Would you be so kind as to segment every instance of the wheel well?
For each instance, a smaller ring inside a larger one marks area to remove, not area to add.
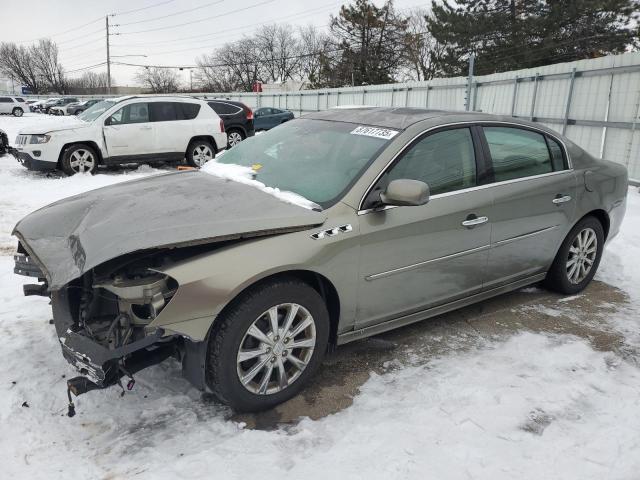
[[[218,148],[214,138],[212,136],[202,135],[200,136],[195,136],[191,138],[188,145],[190,145],[193,141],[200,140],[205,140],[210,142],[213,146],[217,154]],[[189,152],[185,152],[185,156],[187,153]],[[187,149],[188,151],[188,147],[187,145]]]
[[[246,139],[246,130],[240,125],[232,125],[225,129],[227,132],[235,130],[239,131]]]
[[[103,160],[102,153],[96,142],[92,141],[74,141],[76,142],[71,142],[64,145],[63,146],[60,151],[57,166],[59,168],[61,167],[61,163],[64,152],[67,148],[74,145],[78,145],[82,144],[90,146],[97,154],[99,163],[103,165]]]
[[[265,282],[271,281],[277,278],[294,278],[307,284],[316,290],[324,300],[329,314],[330,323],[329,344],[330,348],[337,346],[337,335],[340,312],[340,300],[336,289],[332,283],[324,276],[315,272],[304,270],[291,270],[289,271],[281,272],[262,278],[256,282],[248,286],[236,295],[236,297],[224,307],[219,316],[249,289],[254,288]]]
[[[605,240],[607,239],[609,233],[610,225],[610,220],[607,212],[601,209],[597,209],[590,212],[583,216],[579,221],[588,216],[592,216],[599,220],[603,227]]]

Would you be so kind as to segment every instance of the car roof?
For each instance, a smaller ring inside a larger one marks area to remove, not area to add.
[[[402,130],[418,122],[430,120],[433,125],[444,124],[455,122],[488,122],[495,121],[512,123],[527,126],[535,125],[537,128],[547,130],[539,125],[512,117],[507,117],[476,112],[436,110],[407,107],[351,107],[349,108],[335,108],[323,111],[306,114],[301,118],[346,122]]]

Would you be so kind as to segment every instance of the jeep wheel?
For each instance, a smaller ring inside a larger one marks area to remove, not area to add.
[[[215,152],[214,148],[209,141],[203,140],[195,140],[189,144],[186,157],[187,164],[193,167],[201,167],[211,160],[215,157]]]
[[[22,108],[18,107],[15,107],[12,111],[13,116],[17,117],[21,117],[22,116],[24,112],[23,112]]]
[[[70,176],[79,173],[95,173],[98,165],[98,159],[97,155],[93,149],[87,145],[83,144],[77,144],[69,147],[64,151],[61,163],[62,168],[65,173]]]
[[[280,279],[258,285],[240,296],[215,322],[210,335],[207,364],[207,382],[216,397],[236,410],[245,412],[265,410],[292,398],[304,388],[320,365],[326,350],[329,332],[329,318],[326,306],[318,292],[308,285],[296,279]]]

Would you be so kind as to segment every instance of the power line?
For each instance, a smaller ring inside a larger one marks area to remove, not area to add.
[[[121,32],[117,34],[122,35],[127,35],[144,33],[157,31],[169,29],[177,28],[188,25],[192,25],[196,23],[200,23],[206,21],[217,18],[219,18],[250,9],[270,3],[272,3],[277,0],[264,0],[264,1],[245,7],[234,10],[221,14],[212,16],[197,20],[174,25],[167,26],[154,28],[150,29],[131,32]]]
[[[106,62],[102,62],[97,64],[91,65],[73,70],[67,71],[64,73],[73,73],[81,71],[89,70],[97,68],[101,66],[106,65]]]
[[[166,40],[157,42],[137,43],[129,43],[125,45],[119,44],[112,45],[118,47],[136,47],[155,46],[159,44],[164,44],[169,43],[173,44],[180,43],[190,43],[192,40],[211,37],[217,37],[232,31],[246,29],[249,31],[254,29],[249,27],[255,27],[274,23],[278,23],[283,20],[292,19],[295,17],[305,18],[304,17],[313,15],[325,10],[332,9],[344,3],[341,1],[337,3],[333,2],[312,9],[308,9],[300,12],[282,17],[282,16],[266,21],[250,24],[246,24],[239,27],[229,28],[231,29],[218,30],[214,33],[209,33],[186,37],[181,37],[170,40]]]
[[[221,3],[225,0],[217,0],[212,2],[189,9],[165,15],[132,22],[123,23],[119,24],[115,24],[112,26],[123,26],[134,25],[142,23],[150,22],[165,18],[172,17],[204,8],[217,4]]]
[[[144,7],[139,8],[110,14],[110,16],[117,16],[129,14],[149,9],[164,5],[170,3],[174,2],[176,0],[166,0],[161,2]]]
[[[54,34],[47,35],[32,39],[28,40],[19,40],[14,43],[28,43],[51,37],[61,36],[65,34],[79,30],[83,28],[92,24],[96,23],[102,19],[98,18],[88,22],[61,32]]]

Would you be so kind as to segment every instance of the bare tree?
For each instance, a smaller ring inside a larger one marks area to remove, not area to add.
[[[439,73],[437,66],[445,51],[445,45],[441,44],[430,34],[427,19],[429,12],[425,9],[417,8],[409,11],[407,15],[408,20],[407,29],[407,34],[405,40],[405,68],[402,72],[406,80],[429,80],[435,77]]]
[[[96,72],[88,71],[83,73],[80,77],[73,78],[66,80],[67,92],[71,94],[99,94],[106,93],[107,85],[107,76],[106,72]],[[112,78],[112,84],[114,83]]]
[[[212,92],[224,92],[233,91],[237,86],[234,74],[230,67],[221,66],[217,66],[219,61],[216,52],[203,55],[196,60],[197,68],[194,76],[195,83],[201,91]]]
[[[34,65],[38,73],[44,82],[54,91],[60,93],[66,93],[66,84],[64,72],[62,65],[58,62],[58,47],[54,42],[48,39],[41,39],[37,44],[33,45],[30,49]]]
[[[323,58],[326,58],[328,51],[331,47],[331,41],[328,35],[313,25],[308,25],[299,29],[299,33],[301,49],[304,55],[300,60],[299,64],[300,76],[312,89],[322,84],[321,77]]]
[[[170,93],[177,92],[180,86],[179,76],[173,69],[157,67],[145,67],[138,70],[135,77],[136,81],[143,85],[150,90],[151,93]]]
[[[22,46],[18,46],[14,43],[2,43],[0,46],[0,71],[16,82],[27,87],[34,93],[39,93],[45,86],[34,63],[32,53],[28,47]]]
[[[255,39],[260,58],[263,62],[266,75],[265,80],[272,82],[284,82],[295,77],[299,77],[300,69],[300,55],[301,51],[300,42],[296,36],[292,27],[286,24],[272,24],[263,26],[256,32]]]
[[[264,79],[266,75],[264,62],[262,61],[258,44],[256,40],[250,37],[246,37],[242,39],[225,45],[221,48],[217,50],[215,55],[217,62],[213,65],[219,68],[228,68],[236,84],[236,88],[246,91],[251,91],[255,82]]]

